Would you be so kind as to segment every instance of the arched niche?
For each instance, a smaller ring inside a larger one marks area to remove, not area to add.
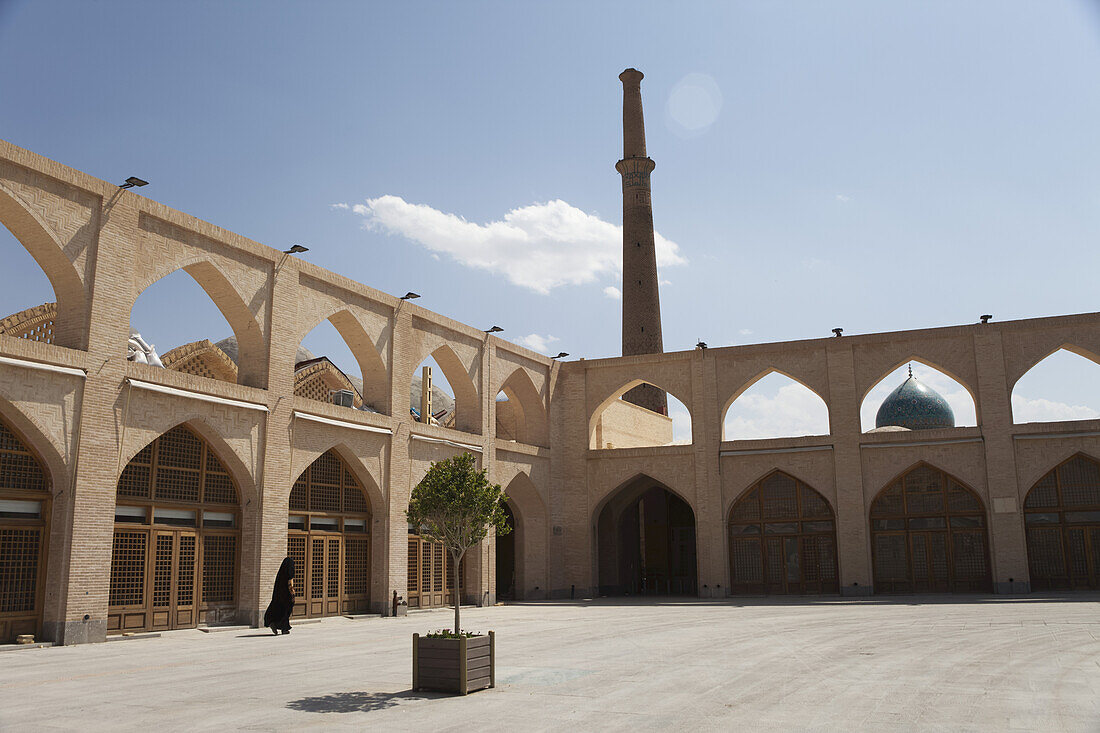
[[[212,625],[235,622],[243,588],[241,573],[243,510],[240,491],[233,475],[212,445],[190,425],[180,424],[157,437],[130,459],[119,478],[116,491],[115,518],[109,588],[108,633],[196,627],[200,622]]]
[[[616,449],[692,443],[691,414],[687,406],[674,394],[653,383],[640,379],[635,379],[623,385],[602,401],[593,412],[589,421],[590,449]],[[640,386],[663,392],[666,400],[666,415],[630,402],[630,397]]]
[[[593,518],[596,540],[594,561],[599,591],[602,595],[697,595],[697,566],[695,513],[693,507],[682,496],[665,485],[641,473],[623,484],[596,507]]]
[[[800,382],[777,370],[768,370],[757,377],[732,396],[724,408],[722,430],[723,440],[733,440],[825,435],[830,434],[829,409],[822,397]]]
[[[1023,507],[1031,587],[1033,591],[1100,590],[1100,460],[1079,452],[1053,468],[1032,486],[1025,498]]]
[[[510,480],[504,490],[506,506],[511,514],[513,531],[507,535],[497,537],[497,581],[498,599],[501,588],[511,594],[503,600],[520,600],[543,597],[546,590],[544,569],[535,564],[534,559],[546,557],[546,542],[545,529],[547,522],[546,509],[533,482],[528,474],[521,471]],[[511,578],[502,578],[500,574],[512,572]],[[506,554],[502,559],[501,550]],[[511,562],[507,562],[510,554]]]
[[[236,339],[237,351],[238,383],[259,388],[265,387],[267,357],[265,341],[259,323],[222,269],[207,260],[197,260],[141,286],[131,308],[131,326],[140,333],[146,342],[156,346],[159,355],[173,347],[209,337],[209,323],[218,321],[216,313],[224,320]],[[124,343],[120,348],[124,356],[126,352]],[[195,287],[197,283],[203,295]]]
[[[534,445],[547,446],[549,439],[548,421],[542,398],[527,372],[521,367],[517,367],[504,382],[496,398],[496,437]]]
[[[36,270],[44,274],[50,285],[57,308],[52,341],[63,347],[82,349],[87,348],[87,300],[82,279],[54,230],[15,193],[4,184],[0,184],[0,239],[5,259],[3,270],[17,278],[18,282],[6,283],[0,280],[4,292],[15,292],[25,299],[32,291],[25,286],[32,283],[33,292],[43,292]],[[37,303],[25,300],[11,308],[0,309],[6,315],[52,299],[32,297]],[[31,266],[19,252],[23,248],[38,266]]]
[[[318,358],[325,357],[351,381],[353,390],[357,397],[355,407],[364,406],[371,411],[389,414],[389,376],[383,360],[370,336],[360,321],[348,309],[340,309],[314,325],[300,340],[300,345]],[[317,391],[313,389],[311,396]]]
[[[333,448],[324,452],[308,465],[293,483],[288,502],[288,518],[287,555],[295,561],[298,590],[293,615],[297,617],[316,617],[365,612],[371,608],[372,574],[373,558],[379,555],[382,540],[373,531],[374,495],[376,502],[379,493],[370,476],[361,466],[356,470],[340,449]]]
[[[481,404],[478,390],[466,367],[453,349],[448,344],[442,344],[420,363],[411,375],[410,388],[410,409],[416,411],[415,418],[422,422],[429,422],[426,416],[419,415],[422,389],[423,367],[432,367],[433,395],[432,414],[430,422],[474,434],[481,434]],[[436,404],[441,397],[444,404]]]
[[[888,483],[873,499],[869,513],[875,593],[950,592],[988,592],[993,589],[987,530],[987,511],[978,494],[942,469],[920,461]]]
[[[977,426],[977,405],[972,390],[968,386],[935,365],[918,357],[913,357],[897,365],[877,381],[864,395],[860,409],[861,431],[868,432],[876,429],[876,416],[881,405],[891,393],[908,379],[910,367],[913,375],[920,383],[933,390],[945,399],[953,411],[956,427]]]
[[[1014,423],[1071,421],[1100,418],[1100,364],[1095,356],[1067,344],[1048,355],[1034,365],[1018,379],[1012,389],[1012,414]]]

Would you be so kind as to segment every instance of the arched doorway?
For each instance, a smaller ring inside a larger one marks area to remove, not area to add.
[[[597,547],[599,592],[606,595],[696,595],[697,573],[694,513],[690,505],[670,490],[647,476],[640,476],[619,489],[607,502],[597,516]]]
[[[49,524],[51,488],[49,477],[42,463],[20,436],[0,418],[0,643],[11,643],[19,635],[29,634],[38,636],[40,632]]]
[[[1100,461],[1078,454],[1054,468],[1035,484],[1025,497],[1024,510],[1031,585],[1033,590],[1057,590],[1100,589]]]
[[[812,488],[783,472],[775,471],[752,486],[732,507],[729,513],[731,593],[803,594],[839,592],[835,521],[834,514],[827,500]]]
[[[977,495],[945,472],[926,464],[918,464],[881,491],[872,503],[870,514],[875,593],[942,592],[990,592],[992,586],[984,505]]]
[[[362,485],[335,451],[330,449],[316,459],[301,475],[292,487],[289,503],[287,553],[296,563],[296,600],[293,617],[316,617],[368,611],[370,605],[371,559],[370,546],[371,508]]]
[[[224,623],[236,620],[239,573],[240,517],[239,494],[234,480],[207,442],[184,424],[167,431],[141,450],[122,471],[117,488],[108,613],[108,633],[196,627],[199,623]]]
[[[496,597],[498,601],[516,600],[516,536],[517,528],[515,515],[508,501],[501,502],[508,524],[514,530],[504,535],[496,535],[495,545],[496,563]]]

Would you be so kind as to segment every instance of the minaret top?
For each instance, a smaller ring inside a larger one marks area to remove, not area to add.
[[[624,95],[623,100],[624,159],[647,157],[644,124],[640,88],[640,83],[644,76],[640,71],[629,67],[619,75],[623,88]]]

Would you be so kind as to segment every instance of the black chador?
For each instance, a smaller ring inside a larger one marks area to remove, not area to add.
[[[291,558],[286,557],[283,561],[277,574],[272,594],[271,602],[265,613],[264,620],[264,625],[270,628],[276,636],[280,630],[285,634],[290,632],[289,618],[293,610],[295,598],[293,583],[295,575],[295,564]]]

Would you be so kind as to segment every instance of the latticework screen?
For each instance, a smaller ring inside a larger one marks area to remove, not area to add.
[[[129,498],[142,498],[171,503],[237,505],[238,493],[233,479],[216,455],[202,439],[186,427],[181,425],[169,430],[140,451],[128,464],[121,475],[118,486],[118,496]]]
[[[0,419],[0,491],[7,489],[23,491],[48,492],[50,487],[46,473],[38,459],[15,432]]]
[[[1100,462],[1083,455],[1076,455],[1043,476],[1027,494],[1024,503],[1027,545],[1032,589],[1040,590],[1100,589]]]
[[[109,597],[109,606],[124,607],[140,606],[144,604],[146,546],[148,539],[148,533],[144,531],[116,531],[114,535]]]
[[[31,611],[35,610],[40,556],[43,529],[39,527],[0,527],[0,613],[10,613]]]
[[[290,505],[291,510],[334,514],[339,513],[369,514],[371,510],[361,483],[347,468],[343,461],[335,451],[329,450],[320,456],[305,470],[292,487]]]
[[[369,592],[370,574],[369,551],[369,538],[365,536],[356,537],[348,534],[345,538],[345,548],[344,593],[349,596],[356,595],[364,595]]]
[[[729,517],[731,588],[734,593],[803,593],[836,592],[840,589],[837,569],[835,520],[829,502],[816,491],[786,473],[775,471],[750,488],[731,509]]]
[[[871,505],[870,511],[875,592],[968,591],[987,591],[992,589],[984,506],[976,494],[946,473],[929,465],[921,464],[911,469],[880,492]]]
[[[202,598],[205,603],[232,603],[235,599],[235,581],[237,537],[233,535],[208,535],[203,536],[203,561]]]

